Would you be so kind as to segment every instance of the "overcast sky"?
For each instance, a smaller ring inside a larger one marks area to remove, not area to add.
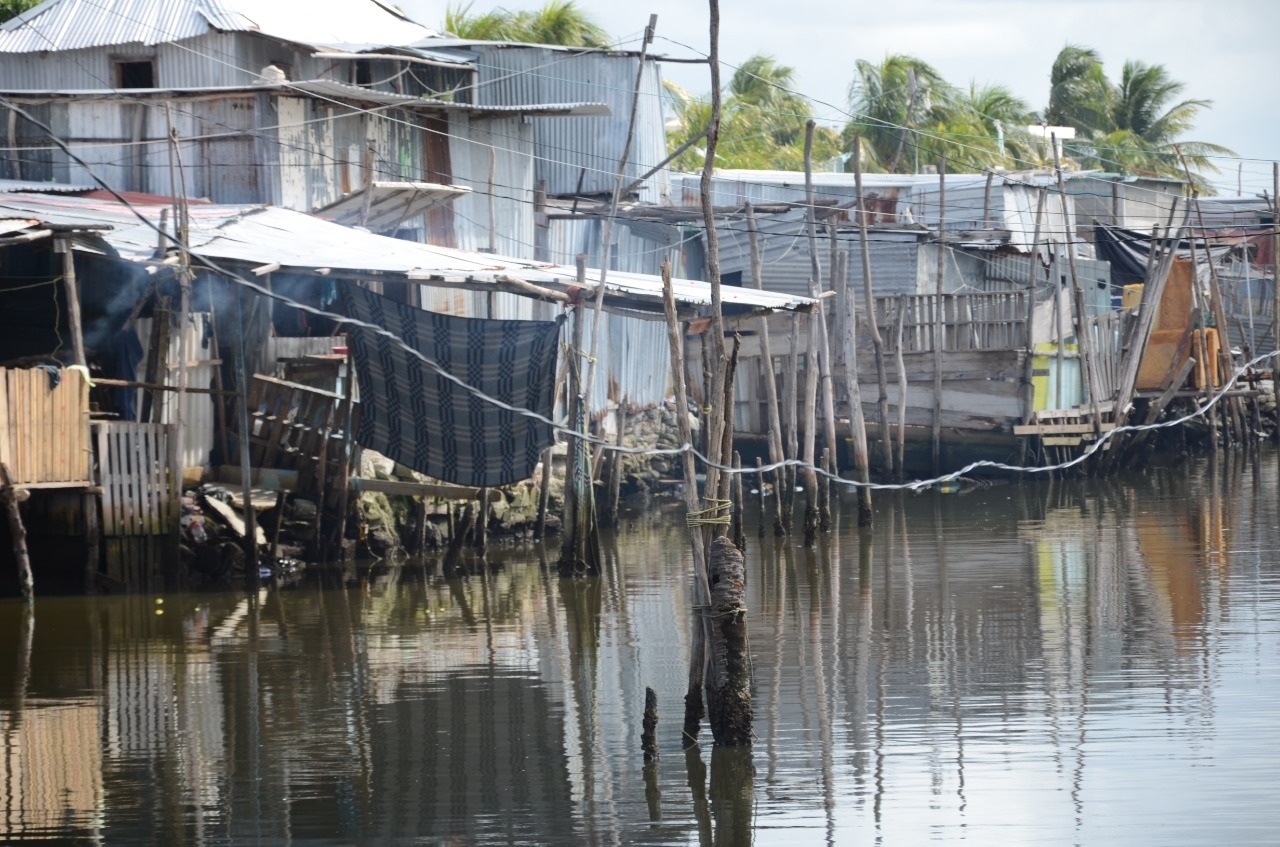
[[[813,100],[817,117],[842,123],[855,60],[879,61],[889,53],[909,53],[935,66],[951,84],[1002,83],[1036,110],[1046,105],[1050,65],[1061,47],[1070,43],[1098,49],[1113,81],[1127,58],[1165,66],[1173,78],[1187,84],[1181,97],[1213,100],[1189,138],[1226,145],[1243,157],[1243,193],[1252,194],[1272,186],[1271,161],[1280,158],[1280,48],[1280,0],[914,0],[910,2],[833,2],[825,0],[721,0],[721,53],[726,81],[734,64],[759,51],[795,68],[798,91]],[[709,47],[707,3],[671,0],[620,3],[615,0],[579,0],[579,4],[627,48],[636,49],[650,12],[659,15],[654,52],[674,56],[704,55]],[[707,66],[668,64],[663,74],[697,94],[710,90]],[[440,0],[397,0],[397,4],[422,24],[437,29],[443,22],[445,3]],[[1240,161],[1222,160],[1216,180],[1223,193],[1235,193]],[[539,7],[539,0],[473,0],[473,13],[501,6],[514,9]]]

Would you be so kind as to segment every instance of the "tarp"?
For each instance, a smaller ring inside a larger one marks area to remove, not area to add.
[[[1152,235],[1104,224],[1097,224],[1094,229],[1097,258],[1109,261],[1111,266],[1111,282],[1114,288],[1144,281],[1151,250]],[[1210,254],[1215,262],[1233,248],[1234,244],[1211,243],[1198,237],[1194,242],[1194,252],[1200,275],[1206,274]],[[1191,239],[1182,239],[1176,245],[1176,254],[1178,258],[1190,260],[1193,254]]]
[[[355,441],[412,469],[442,481],[473,486],[497,486],[530,478],[544,449],[554,443],[552,425],[528,415],[502,408],[469,388],[510,405],[551,419],[559,333],[563,322],[472,319],[425,311],[395,302],[346,281],[340,285],[341,302],[347,316],[385,328],[435,364],[434,368],[393,340],[367,327],[349,327],[360,394],[360,421]],[[447,378],[450,373],[465,385]]]

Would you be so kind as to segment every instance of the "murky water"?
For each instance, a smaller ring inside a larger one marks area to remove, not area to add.
[[[15,602],[0,606],[0,827],[8,841],[45,838],[105,844],[954,844],[1274,845],[1280,835],[1280,526],[1276,455],[1101,481],[1004,485],[967,494],[883,497],[873,537],[861,540],[845,507],[843,525],[814,552],[749,533],[750,619],[758,741],[753,752],[680,750],[679,734],[690,627],[687,538],[676,514],[653,510],[608,545],[608,575],[597,581],[560,581],[532,549],[494,557],[490,572],[447,581],[425,566],[326,572],[284,591],[39,600],[31,620]],[[659,693],[662,758],[655,768],[642,765],[638,738],[646,684]]]

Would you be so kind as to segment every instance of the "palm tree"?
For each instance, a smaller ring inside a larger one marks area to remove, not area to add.
[[[723,99],[716,165],[726,168],[798,170],[804,168],[803,143],[805,124],[813,114],[809,101],[794,92],[794,70],[769,56],[755,55],[743,62],[729,82]],[[668,135],[668,148],[673,151],[703,130],[711,117],[709,97],[696,97],[668,81],[665,85],[669,104],[679,127]],[[834,158],[840,151],[839,137],[830,129],[820,128],[816,131],[812,157],[815,163]],[[671,165],[677,169],[691,171],[701,168],[705,151],[695,146],[680,155]]]
[[[443,29],[460,37],[470,39],[595,48],[609,48],[615,40],[600,26],[573,0],[548,0],[542,7],[534,11],[525,10],[513,11],[500,8],[481,14],[471,14],[472,3],[447,7]]]
[[[868,169],[895,172],[915,169],[916,160],[933,161],[936,145],[927,131],[946,125],[951,118],[955,92],[934,68],[917,58],[902,54],[888,55],[879,65],[860,59],[855,63],[855,78],[849,88],[850,107],[854,117],[845,130],[846,141],[854,134],[861,136]]]
[[[1186,85],[1171,78],[1164,67],[1131,60],[1124,64],[1118,85],[1107,81],[1099,55],[1093,50],[1069,45],[1060,52],[1051,72],[1050,106],[1044,111],[1047,123],[1076,127],[1078,142],[1069,146],[1074,156],[1087,165],[1150,175],[1182,178],[1184,174],[1178,151],[1185,154],[1194,184],[1205,189],[1208,183],[1200,171],[1217,171],[1210,158],[1214,155],[1235,155],[1229,148],[1205,142],[1180,140],[1182,135],[1192,130],[1200,110],[1211,107],[1211,101],[1203,99],[1178,99]]]
[[[1111,104],[1113,97],[1112,87],[1106,78],[1100,56],[1096,50],[1068,44],[1059,53],[1051,69],[1049,104],[1043,115],[1045,123],[1056,126],[1071,126],[1086,132],[1097,131],[1110,124]]]

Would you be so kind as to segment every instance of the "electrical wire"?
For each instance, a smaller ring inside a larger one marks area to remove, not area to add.
[[[1007,472],[1033,474],[1066,470],[1081,464],[1121,433],[1149,431],[1181,425],[1203,416],[1225,397],[1239,379],[1264,360],[1280,354],[1278,349],[1255,357],[1233,372],[1218,392],[1196,410],[1173,420],[1143,425],[1125,425],[1107,431],[1078,456],[1056,464],[1040,466],[1022,466],[989,460],[978,460],[947,474],[901,483],[868,483],[846,479],[797,459],[781,461],[758,468],[735,468],[710,459],[689,442],[673,448],[632,448],[612,443],[602,438],[574,430],[532,410],[507,403],[466,382],[383,327],[296,301],[249,280],[212,260],[201,257],[204,267],[256,294],[339,323],[361,327],[389,340],[445,379],[484,402],[510,412],[534,419],[569,437],[581,439],[602,450],[632,455],[675,457],[687,452],[708,467],[714,467],[727,474],[769,472],[788,466],[811,470],[846,488],[869,488],[875,490],[919,490],[959,479],[981,469],[1003,470]],[[40,127],[90,174],[101,186],[129,209],[144,225],[162,235],[167,234],[94,172],[85,161],[76,156],[47,125],[0,97],[0,104],[19,111],[25,118]]]

